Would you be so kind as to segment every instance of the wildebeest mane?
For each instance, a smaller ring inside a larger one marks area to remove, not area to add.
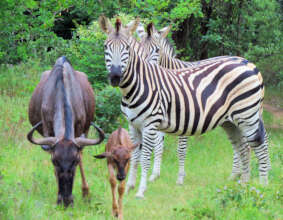
[[[61,63],[55,65],[53,69],[56,73],[55,73],[57,77],[56,80],[56,85],[57,95],[62,95],[63,103],[64,115],[65,131],[64,135],[65,139],[69,140],[71,138],[72,132],[72,125],[73,127],[72,118],[72,109],[68,100],[64,83],[64,76],[63,72],[64,68],[64,63],[69,61],[67,59],[63,59]]]

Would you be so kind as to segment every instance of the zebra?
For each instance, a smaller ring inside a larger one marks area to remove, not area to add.
[[[241,154],[243,169],[242,182],[248,182],[250,173],[246,151],[242,149],[247,147],[246,142],[254,150],[259,162],[259,169],[260,183],[268,185],[268,155],[267,146],[264,141],[265,133],[261,112],[263,87],[263,82],[259,80],[259,71],[241,60],[233,58],[225,60],[219,60],[193,68],[187,68],[179,70],[170,70],[151,63],[139,56],[129,43],[129,33],[121,29],[121,21],[117,19],[114,27],[110,27],[100,20],[100,27],[108,35],[104,45],[106,66],[109,73],[110,84],[114,87],[119,87],[122,94],[122,111],[127,117],[129,123],[131,135],[136,137],[133,144],[142,143],[142,148],[136,148],[136,155],[140,155],[141,171],[141,178],[139,187],[136,197],[143,198],[147,187],[147,173],[150,166],[150,157],[153,149],[159,146],[162,141],[159,131],[179,136],[187,136],[202,134],[219,126],[223,127],[237,152]],[[131,163],[129,176],[128,187],[134,187],[137,164],[135,160],[131,158]]]
[[[221,56],[199,61],[193,62],[186,62],[175,58],[176,55],[173,46],[171,45],[166,37],[171,29],[171,25],[165,27],[159,31],[158,31],[151,22],[147,27],[147,32],[145,32],[143,23],[139,23],[136,31],[138,35],[141,40],[141,44],[148,53],[152,54],[151,57],[155,57],[148,60],[153,63],[157,63],[161,66],[170,69],[178,69],[190,67],[195,67],[202,64],[207,63],[213,62],[216,60],[226,59],[230,59],[234,57],[228,56]],[[187,146],[187,137],[179,136],[178,149],[177,151],[179,160],[179,170],[178,175],[177,184],[183,184],[185,175],[185,171],[184,166],[186,154]],[[154,180],[156,178],[160,175],[160,170],[161,160],[163,149],[159,148],[154,150],[155,155],[154,160],[153,174],[150,176],[150,180]],[[234,151],[232,171],[229,179],[234,180],[241,176],[240,159],[238,154]],[[234,56],[235,59],[240,59],[244,60],[244,58]],[[158,53],[154,53],[154,51],[158,51]],[[248,148],[245,150],[249,150]]]

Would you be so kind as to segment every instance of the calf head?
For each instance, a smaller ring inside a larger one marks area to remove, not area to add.
[[[69,140],[64,138],[60,140],[55,137],[47,137],[39,139],[34,139],[33,134],[34,130],[43,123],[40,122],[34,126],[28,134],[27,138],[31,143],[39,145],[44,145],[46,150],[51,154],[51,159],[54,166],[58,185],[58,196],[57,203],[61,205],[62,201],[65,207],[73,203],[72,191],[73,183],[75,175],[76,167],[79,163],[81,159],[81,152],[84,146],[91,145],[95,145],[100,143],[104,138],[104,134],[102,130],[95,126],[99,133],[99,138],[94,140],[82,137],[76,138]]]
[[[131,155],[131,151],[139,145],[130,146],[126,146],[118,145],[116,146],[111,147],[111,150],[95,156],[93,157],[100,159],[107,158],[110,162],[116,169],[117,173],[116,177],[118,181],[123,181],[126,177],[129,165],[129,163]]]

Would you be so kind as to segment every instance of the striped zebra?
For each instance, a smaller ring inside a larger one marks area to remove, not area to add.
[[[165,27],[159,31],[158,31],[151,22],[147,27],[145,32],[144,25],[140,22],[136,31],[138,35],[141,40],[141,43],[147,53],[152,54],[153,59],[148,60],[153,63],[157,63],[161,66],[170,69],[179,69],[191,67],[195,67],[207,63],[213,62],[217,60],[232,59],[230,58],[240,59],[244,61],[246,59],[239,57],[225,56],[221,56],[199,61],[193,62],[188,62],[177,59],[174,57],[176,56],[174,48],[166,38],[172,26]],[[187,146],[187,137],[182,137],[182,135],[179,139],[178,149],[179,167],[179,173],[177,183],[179,184],[183,184],[185,173],[184,165],[185,161]],[[240,158],[236,151],[234,150],[232,171],[229,179],[233,180],[239,177],[241,174]],[[156,156],[154,158],[154,167],[153,173],[151,179],[154,174],[156,175],[152,178],[156,178],[159,173],[160,176],[160,168],[161,160],[163,149],[154,149],[154,153]],[[248,151],[249,151],[249,148],[244,148]],[[156,151],[159,150],[159,152]]]
[[[232,58],[225,60],[220,60],[193,68],[187,68],[180,70],[170,70],[151,63],[141,58],[129,44],[129,33],[122,29],[120,20],[116,20],[115,27],[108,28],[100,18],[100,26],[107,35],[105,43],[105,56],[106,66],[109,72],[110,84],[115,87],[119,86],[122,94],[122,111],[127,117],[132,135],[136,137],[134,144],[142,142],[142,148],[136,148],[135,156],[140,154],[141,171],[141,178],[139,188],[136,196],[143,198],[147,184],[147,173],[150,166],[150,157],[153,149],[159,146],[162,141],[159,131],[179,136],[187,136],[201,134],[213,129],[218,126],[222,126],[241,157],[243,168],[242,182],[246,182],[249,178],[249,166],[246,152],[243,148],[247,147],[246,142],[254,150],[259,162],[260,183],[268,184],[268,157],[267,146],[264,141],[265,131],[262,120],[261,112],[263,85],[258,76],[259,71],[241,60]],[[131,163],[128,187],[135,187],[135,170],[137,165],[131,157]]]

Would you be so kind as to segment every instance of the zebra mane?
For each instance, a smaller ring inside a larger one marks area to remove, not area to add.
[[[153,27],[153,23],[152,22],[147,25],[147,30],[146,28],[147,32],[148,37],[151,37],[151,32]]]
[[[118,18],[117,17],[115,24],[116,32],[118,33],[121,27],[121,20]]]

